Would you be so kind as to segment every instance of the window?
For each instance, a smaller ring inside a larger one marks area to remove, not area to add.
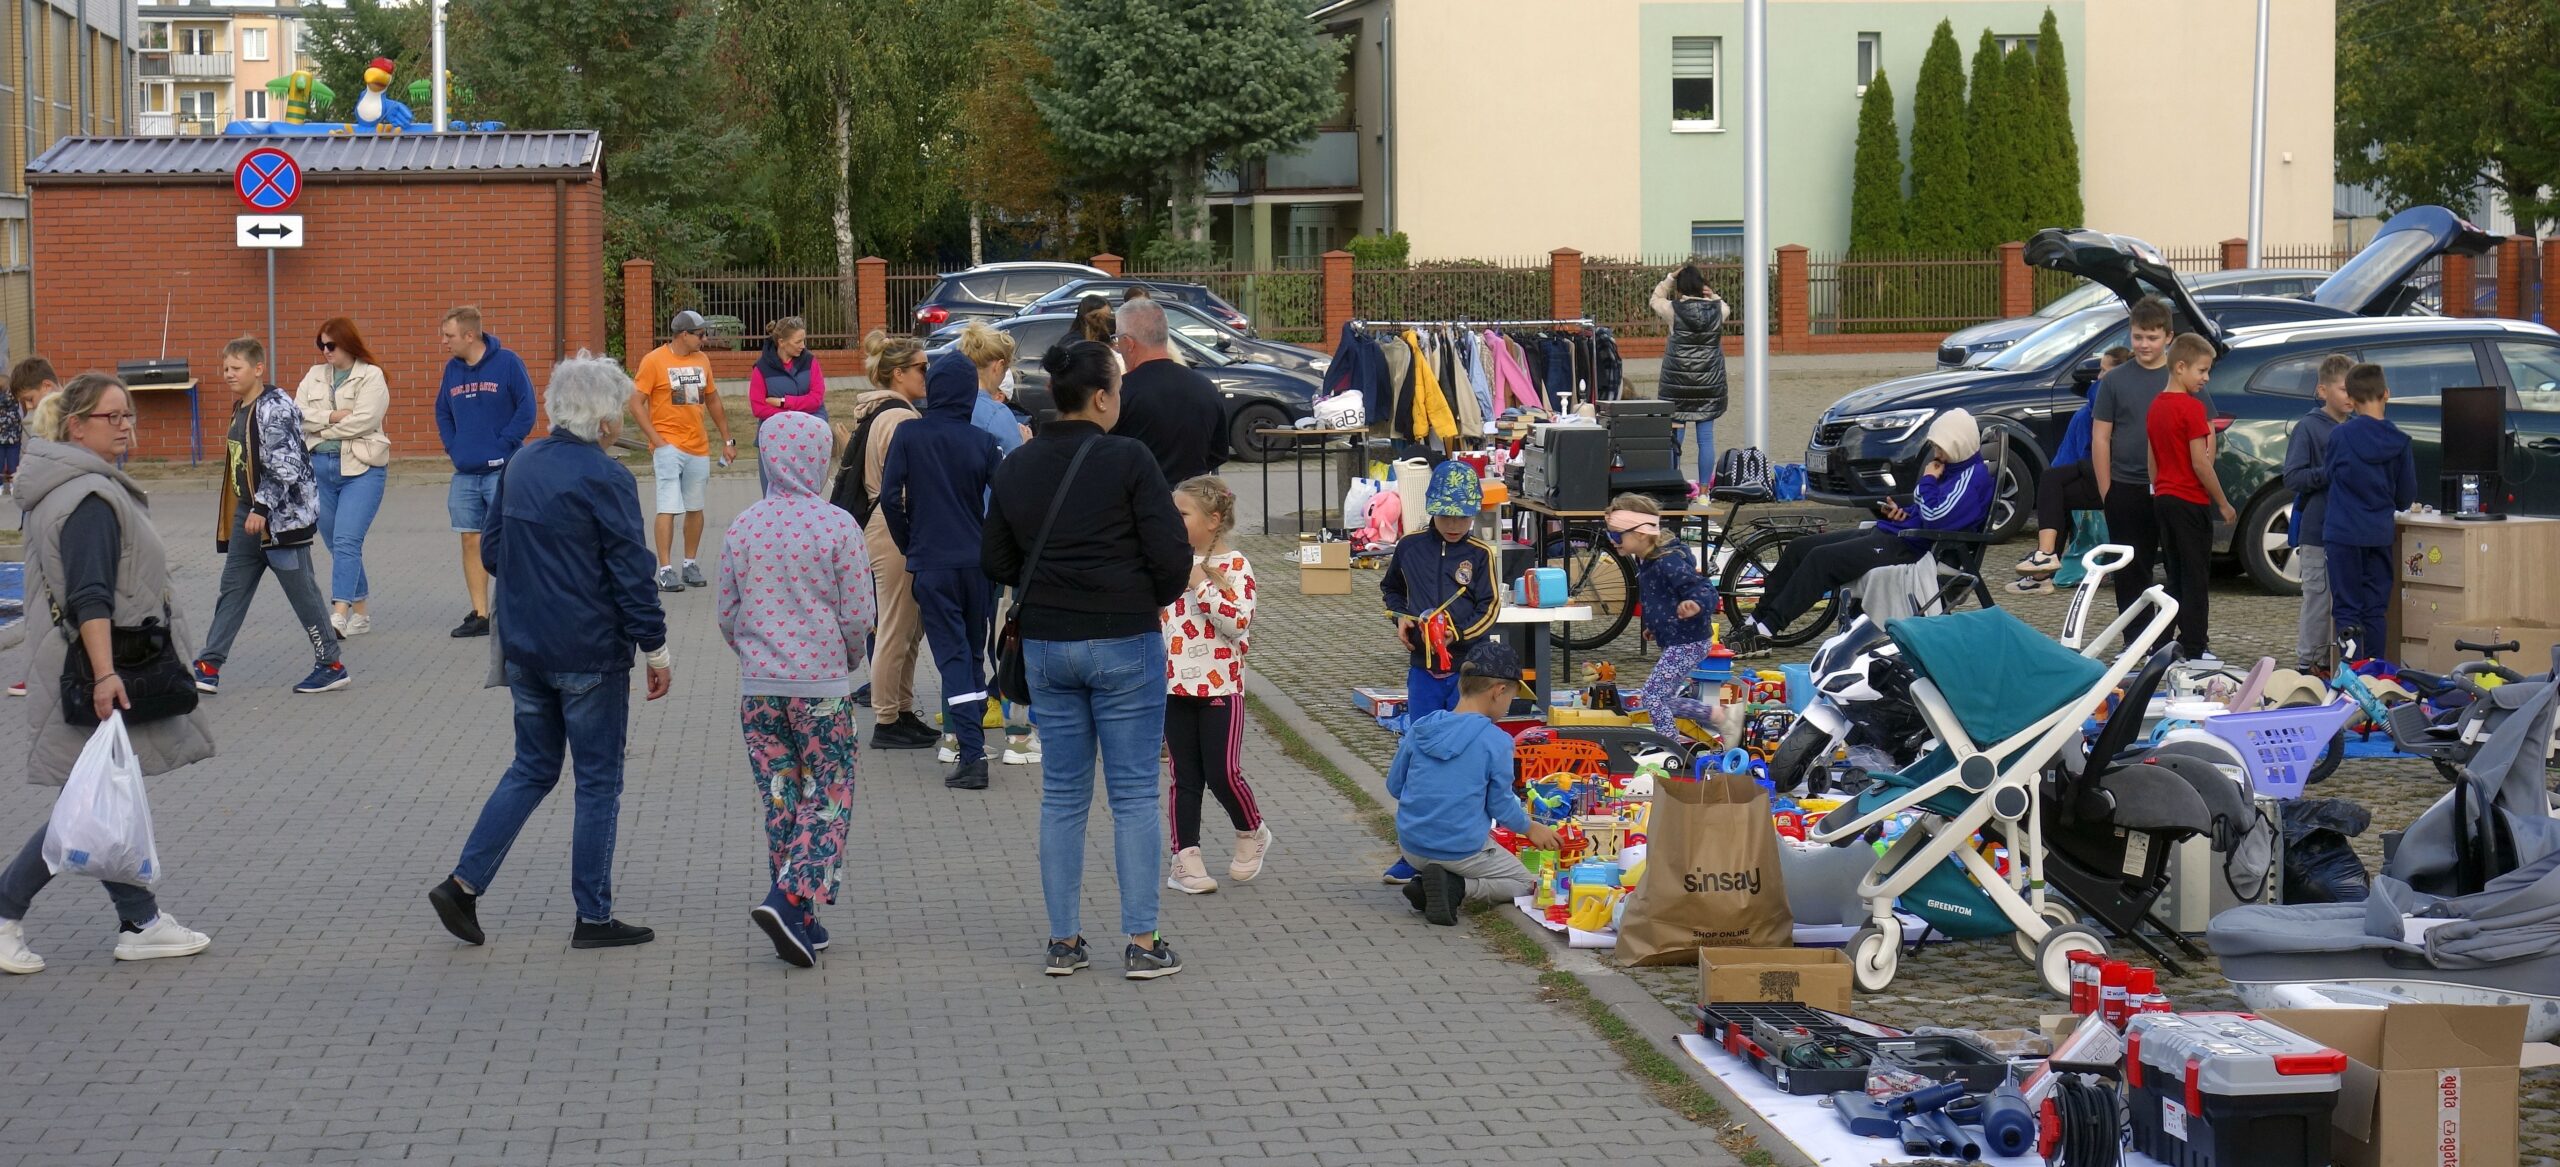
[[[238,34],[240,54],[243,60],[263,61],[268,59],[268,30],[263,28],[242,28]]]
[[[2469,343],[2444,342],[2367,350],[2363,359],[2382,367],[2390,392],[2390,404],[2435,407],[2441,404],[2443,390],[2448,387],[2476,386],[2490,383],[2482,376],[2474,350]]]
[[[1742,257],[1743,241],[1743,226],[1738,222],[1692,222],[1692,256],[1724,260],[1738,260]]]
[[[2012,34],[2008,35],[1995,35],[1995,41],[2004,55],[2016,49],[2023,47],[2031,54],[2035,51],[2039,37],[2033,34]]]
[[[1672,52],[1672,130],[1677,131],[1711,131],[1720,129],[1720,97],[1718,73],[1720,37],[1674,37]]]
[[[1863,96],[1881,67],[1881,34],[1876,32],[1864,32],[1857,34],[1855,85],[1856,94]]]
[[[215,38],[214,31],[208,28],[184,28],[179,30],[179,52],[186,54],[208,54],[214,52]]]
[[[249,120],[267,120],[269,92],[262,88],[251,88],[242,90],[240,116]]]
[[[2253,392],[2309,399],[2315,398],[2319,366],[2335,351],[2346,351],[2346,355],[2355,356],[2354,352],[2346,350],[2324,350],[2270,361],[2262,367],[2249,383],[2248,388]]]
[[[2543,413],[2560,413],[2560,349],[2548,344],[2510,342],[2498,344],[2498,350],[2506,365],[2517,393],[2519,408],[2525,411]]]

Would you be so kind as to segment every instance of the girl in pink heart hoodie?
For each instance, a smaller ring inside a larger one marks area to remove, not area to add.
[[[754,914],[784,959],[805,967],[827,943],[814,908],[835,899],[855,777],[858,728],[850,699],[854,669],[874,620],[873,585],[861,527],[820,493],[832,455],[832,430],[809,413],[783,413],[766,420],[758,441],[768,494],[734,518],[725,531],[719,566],[719,627],[740,661],[742,728],[770,843],[773,886]]]

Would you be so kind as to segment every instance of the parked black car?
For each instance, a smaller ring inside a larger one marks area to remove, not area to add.
[[[1133,288],[1145,287],[1153,298],[1195,306],[1231,330],[1246,336],[1254,335],[1250,321],[1245,314],[1203,284],[1123,277],[1081,278],[1061,285],[1023,308],[1022,314],[1055,311],[1073,311],[1075,303],[1088,294],[1101,294],[1115,304],[1122,303]]]
[[[1313,413],[1313,400],[1321,392],[1321,376],[1232,358],[1176,332],[1172,342],[1184,361],[1203,373],[1218,388],[1226,407],[1230,443],[1238,460],[1257,462],[1280,456],[1253,432],[1259,429],[1290,426]],[[1017,347],[1015,408],[1037,420],[1054,415],[1054,404],[1040,356],[1065,336],[1073,321],[1072,313],[1058,312],[1014,317],[992,325],[1012,336]]]
[[[1978,363],[2027,337],[2047,324],[2086,309],[2117,304],[2116,295],[2103,284],[2088,281],[2026,316],[1990,321],[1952,333],[1942,341],[1937,351],[1937,367],[1948,370]],[[2182,276],[2182,281],[2193,294],[2300,297],[2309,295],[2331,273],[2315,269],[2262,268],[2212,271]]]
[[[915,307],[914,318],[919,331],[930,332],[948,324],[964,324],[974,319],[990,323],[1016,315],[1022,308],[1069,281],[1107,275],[1102,270],[1084,264],[1044,261],[990,263],[943,275],[934,289]]]
[[[1222,324],[1205,309],[1177,300],[1162,300],[1170,329],[1186,336],[1197,343],[1238,359],[1321,376],[1330,366],[1330,355],[1322,350],[1247,335]],[[953,342],[965,322],[936,329],[928,340],[936,346]],[[1066,311],[1066,305],[1052,305],[1043,311]],[[1112,297],[1115,305],[1125,299],[1125,291]]]
[[[1940,408],[1964,408],[1984,423],[2008,431],[2011,455],[1994,510],[1998,532],[2012,535],[2031,520],[2034,486],[2096,373],[2097,355],[2126,339],[2126,306],[2144,294],[2160,294],[2172,304],[2178,331],[2198,331],[2217,340],[2233,329],[2319,320],[2401,315],[2415,298],[2408,280],[2425,262],[2448,252],[2479,255],[2500,241],[2442,207],[2419,207],[2390,219],[2370,245],[2322,282],[2308,298],[2193,296],[2152,247],[2137,240],[2085,230],[2048,229],[2028,241],[2027,262],[2084,276],[2114,291],[2119,301],[2056,320],[1978,366],[1895,379],[1846,394],[1818,420],[1806,452],[1808,495],[1821,502],[1860,506],[1890,495],[1907,494],[1922,462],[1926,426]]]

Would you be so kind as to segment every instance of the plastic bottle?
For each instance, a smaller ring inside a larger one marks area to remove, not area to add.
[[[2121,1028],[2125,1014],[2127,989],[2132,969],[2126,961],[2108,960],[2101,965],[2100,980],[2099,1015],[2106,1024]]]

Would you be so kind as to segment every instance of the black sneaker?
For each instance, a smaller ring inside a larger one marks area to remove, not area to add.
[[[601,924],[579,921],[576,925],[571,942],[572,949],[587,949],[628,946],[648,943],[654,939],[654,930],[634,925],[615,919]]]
[[[487,617],[476,612],[466,614],[460,623],[449,635],[453,638],[474,638],[490,635],[490,623]]]
[[[1466,888],[1463,877],[1439,864],[1433,864],[1425,867],[1413,883],[1423,889],[1423,914],[1427,922],[1441,926],[1454,926],[1457,922],[1458,912],[1465,899]]]
[[[909,710],[893,721],[877,724],[872,739],[872,747],[876,749],[925,749],[937,745],[940,734]]]
[[[1772,646],[1756,631],[1748,626],[1739,626],[1730,631],[1724,644],[1736,659],[1764,658],[1773,654]]]
[[[442,924],[454,937],[472,945],[485,944],[485,936],[476,918],[476,894],[466,891],[455,877],[449,876],[446,880],[432,888],[427,895]]]
[[[957,762],[944,781],[945,788],[975,791],[988,789],[989,783],[989,769],[986,760],[982,757],[976,760]]]
[[[1152,949],[1142,948],[1134,943],[1127,945],[1124,956],[1124,978],[1132,980],[1148,980],[1170,975],[1182,971],[1181,959],[1159,933]]]
[[[1418,879],[1405,881],[1401,889],[1404,897],[1414,912],[1419,913],[1425,912],[1427,903],[1423,884]]]
[[[1086,944],[1082,936],[1071,940],[1053,940],[1049,942],[1044,972],[1047,976],[1067,976],[1090,966]]]
[[[871,703],[872,693],[872,687],[869,682],[865,682],[855,690],[850,699],[851,704],[858,708],[868,707]]]

